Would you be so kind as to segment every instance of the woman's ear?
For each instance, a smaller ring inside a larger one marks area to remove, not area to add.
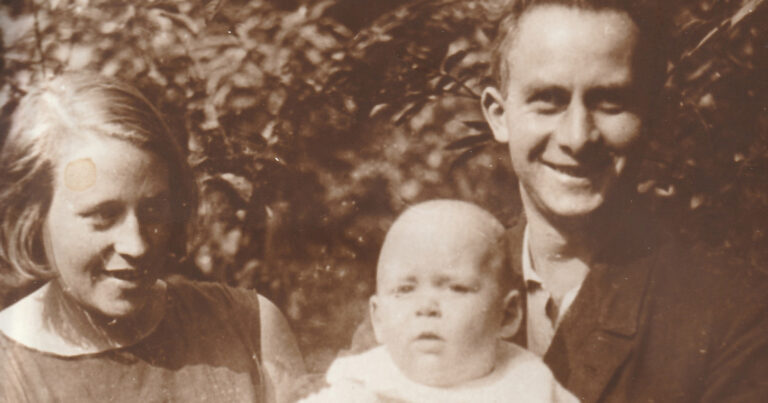
[[[518,290],[512,290],[507,293],[503,301],[503,305],[504,313],[502,321],[500,334],[501,338],[506,339],[512,338],[518,331],[522,322],[523,316],[521,295]]]
[[[376,342],[383,345],[383,340],[381,327],[380,320],[378,313],[378,302],[377,295],[375,294],[370,297],[369,302],[370,317]]]
[[[502,143],[506,143],[508,141],[509,137],[504,116],[505,112],[504,107],[504,98],[497,88],[493,87],[486,87],[483,91],[481,97],[481,103],[483,114],[491,129],[496,140]]]

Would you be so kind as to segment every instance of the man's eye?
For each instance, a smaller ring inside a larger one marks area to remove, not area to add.
[[[586,101],[589,107],[601,112],[608,114],[616,114],[621,113],[629,109],[629,105],[631,97],[628,91],[624,90],[616,90],[611,89],[607,90],[597,91],[591,94],[588,94]]]
[[[615,101],[603,101],[598,104],[597,107],[598,110],[608,114],[616,114],[624,112],[627,109],[623,103]]]
[[[565,91],[558,89],[545,89],[547,90],[538,91],[531,95],[526,101],[539,113],[546,114],[553,114],[566,108],[569,102],[569,94]]]

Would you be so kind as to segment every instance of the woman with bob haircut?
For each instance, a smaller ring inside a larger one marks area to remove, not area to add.
[[[255,292],[216,284],[164,278],[164,274],[185,255],[187,226],[196,208],[196,188],[182,151],[155,108],[136,89],[115,80],[92,73],[68,73],[40,84],[20,101],[0,150],[0,274],[8,284],[13,279],[45,282],[42,286],[0,312],[0,400],[18,402],[63,401],[282,401],[290,386],[289,381],[304,372],[302,359],[286,320],[273,304]]]

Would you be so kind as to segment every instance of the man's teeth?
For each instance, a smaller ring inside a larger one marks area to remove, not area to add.
[[[588,175],[588,170],[583,167],[573,167],[559,166],[553,165],[552,167],[559,172],[572,176],[583,177]]]
[[[120,270],[106,271],[107,275],[120,279],[125,280],[131,281],[132,280],[136,280],[142,278],[147,272],[140,270],[129,269],[131,270]]]

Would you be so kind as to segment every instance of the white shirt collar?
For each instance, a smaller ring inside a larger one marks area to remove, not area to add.
[[[527,283],[528,281],[532,281],[543,285],[543,282],[533,268],[533,264],[529,248],[529,227],[526,225],[523,236],[522,251],[522,270],[523,280]]]

